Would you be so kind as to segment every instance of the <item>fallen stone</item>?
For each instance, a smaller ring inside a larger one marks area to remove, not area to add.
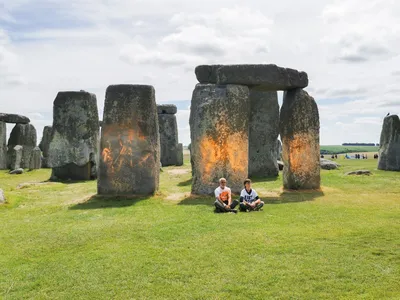
[[[20,115],[16,114],[12,114],[0,113],[0,121],[7,123],[23,124],[27,124],[30,123],[30,119],[27,117]]]
[[[319,131],[320,125],[318,108],[315,101],[308,93],[301,89],[294,89],[285,92],[280,115],[280,134],[283,145],[283,160],[285,167],[283,171],[283,184],[285,189],[292,189],[296,190],[309,189],[320,189],[320,154]]]
[[[8,169],[7,168],[7,142],[6,138],[7,134],[6,129],[6,123],[1,121],[0,122],[0,170]]]
[[[161,164],[164,166],[168,166],[177,165],[177,157],[178,135],[178,130],[176,116],[172,114],[158,114],[158,118],[160,139],[160,146]]]
[[[160,157],[160,140],[158,118],[154,87],[149,85],[112,85],[107,88],[106,92],[100,150],[101,156],[99,165],[98,194],[107,195],[144,195],[153,194],[159,189]]]
[[[1,188],[0,191],[0,204],[2,204],[6,203],[6,198],[3,190]]]
[[[249,126],[249,176],[263,177],[274,176],[278,176],[279,172],[279,168],[277,162],[278,157],[276,150],[276,143],[279,133],[279,108],[277,92],[266,92],[250,89],[250,104],[251,108]]]
[[[347,172],[345,175],[366,175],[368,176],[373,174],[368,170],[358,170],[356,171]]]
[[[193,175],[192,193],[202,195],[213,195],[214,190],[218,185],[218,181],[221,177],[225,177],[233,193],[239,193],[243,187],[243,180],[248,177],[248,156],[249,118],[250,108],[249,91],[248,87],[235,85],[220,86],[212,84],[197,84],[193,93],[191,103],[190,122],[191,138],[191,159]]]
[[[77,92],[70,91],[66,92],[59,92],[56,97],[53,104],[53,122],[51,138],[49,146],[48,166],[52,168],[52,178],[56,177],[60,180],[89,180],[97,178],[97,168],[99,148],[99,121],[96,95],[86,92]]]
[[[175,105],[171,104],[164,104],[162,105],[157,105],[157,110],[159,115],[162,114],[171,114],[173,115],[177,113],[177,107]]]
[[[24,170],[22,168],[18,168],[18,169],[13,170],[9,172],[9,174],[14,175],[16,174],[19,175],[24,173]]]
[[[31,160],[32,150],[37,146],[37,135],[35,127],[31,124],[16,124],[12,130],[8,142],[8,156],[12,155],[13,150],[15,146],[19,145],[23,147],[22,150],[22,154],[20,166],[22,168],[29,168],[30,158]],[[10,161],[9,159],[9,167],[12,171],[13,167],[10,165]]]
[[[43,155],[42,168],[49,168],[49,162],[48,164],[49,154],[49,149],[51,138],[52,130],[52,126],[45,126],[43,130],[43,131],[42,139],[39,145],[39,147],[41,150]]]
[[[380,144],[378,166],[378,170],[393,171],[400,171],[400,118],[396,115],[390,115],[384,119],[380,140]]]
[[[177,147],[176,156],[177,154],[177,160],[176,165],[178,166],[182,166],[184,163],[183,146],[182,143],[179,143]]]
[[[40,169],[41,167],[41,159],[42,153],[40,148],[39,147],[35,147],[32,151],[32,153],[30,162],[29,166],[29,170],[33,170]]]
[[[9,162],[10,168],[11,170],[15,170],[21,168],[21,163],[23,151],[23,147],[19,145],[13,147],[9,153]]]
[[[320,159],[320,165],[322,169],[327,170],[333,170],[338,169],[340,165],[333,161],[332,161],[325,159]]]
[[[199,82],[204,83],[210,83],[222,85],[229,84],[245,85],[250,87],[254,87],[261,90],[275,91],[280,90],[287,90],[297,88],[303,88],[308,86],[308,77],[307,73],[288,68],[283,68],[273,64],[241,64],[239,65],[224,65],[198,66],[196,69],[196,75]]]

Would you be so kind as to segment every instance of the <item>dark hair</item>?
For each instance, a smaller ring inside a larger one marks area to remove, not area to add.
[[[251,180],[250,179],[246,179],[244,182],[244,185],[248,184],[247,183],[251,184]]]

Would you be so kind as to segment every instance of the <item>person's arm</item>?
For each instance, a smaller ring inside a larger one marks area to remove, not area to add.
[[[230,206],[232,204],[231,189],[229,189],[228,196],[228,205]]]
[[[243,189],[240,195],[240,202],[246,205],[247,205],[247,202],[243,199],[245,199],[244,194],[244,192]]]

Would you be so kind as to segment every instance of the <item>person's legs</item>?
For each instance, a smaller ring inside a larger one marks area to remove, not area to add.
[[[240,211],[243,212],[247,212],[247,207],[244,203],[240,203]]]
[[[214,203],[214,204],[216,208],[216,212],[219,213],[226,212],[226,211],[223,204],[218,200],[217,199]]]
[[[255,210],[257,210],[257,211],[261,209],[264,205],[264,202],[260,200],[259,199],[259,203],[256,204],[256,206]]]
[[[231,209],[234,209],[239,203],[239,201],[237,200],[233,200],[230,206],[231,206]]]

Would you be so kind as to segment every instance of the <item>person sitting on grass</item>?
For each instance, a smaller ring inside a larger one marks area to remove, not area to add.
[[[215,197],[216,199],[214,204],[216,208],[216,212],[218,213],[222,213],[229,212],[237,213],[237,210],[233,209],[240,203],[236,200],[232,201],[231,190],[230,188],[226,186],[227,182],[225,178],[221,178],[219,181],[220,186],[215,189]]]
[[[240,200],[240,209],[242,212],[253,211],[258,211],[264,206],[264,202],[260,199],[257,193],[254,189],[251,188],[251,180],[247,178],[244,182],[244,186],[245,188],[241,191]]]

